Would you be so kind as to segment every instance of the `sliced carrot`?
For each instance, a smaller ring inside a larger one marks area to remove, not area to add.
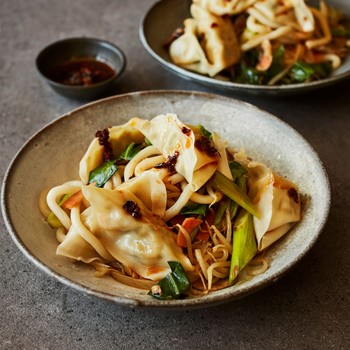
[[[79,191],[70,196],[67,200],[62,203],[61,207],[65,209],[71,209],[76,205],[81,202],[84,196],[82,190]]]
[[[203,222],[202,220],[192,217],[188,217],[183,221],[182,226],[186,229],[188,233],[191,233],[197,226]]]
[[[207,231],[202,230],[197,233],[199,234],[197,234],[195,239],[197,240],[208,241],[210,236],[208,229]]]
[[[70,210],[76,205],[82,201],[84,197],[82,190],[80,190],[72,195],[66,200],[61,204],[61,207],[65,209],[70,209]],[[91,182],[93,183],[88,184],[88,186],[95,186],[96,184],[96,182]]]
[[[178,246],[182,248],[186,248],[187,247],[187,243],[184,235],[179,229],[178,235],[177,233],[177,238],[176,242]]]
[[[188,233],[189,235],[195,229],[202,223],[202,220],[194,218],[195,217],[190,217],[188,218],[187,218],[183,221],[182,226]],[[179,247],[186,248],[187,246],[187,242],[185,237],[183,233],[179,230],[178,234],[177,235],[177,244]]]

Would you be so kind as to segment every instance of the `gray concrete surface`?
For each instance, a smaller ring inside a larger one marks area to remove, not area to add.
[[[349,200],[350,186],[349,156],[350,150],[350,81],[328,89],[303,96],[276,98],[231,96],[254,104],[274,114],[291,125],[307,139],[319,154],[328,171],[332,185],[333,201],[328,223],[317,244],[296,268],[277,283],[255,294],[241,300],[206,309],[186,311],[153,311],[142,309],[130,309],[84,295],[67,287],[48,277],[25,258],[12,241],[0,219],[0,251],[1,271],[0,294],[0,349],[239,349],[350,349],[350,287],[349,282],[350,260]],[[35,56],[43,46],[58,39],[75,36],[91,36],[105,38],[123,48],[128,60],[127,70],[117,87],[116,93],[155,89],[181,89],[210,91],[205,87],[183,80],[166,71],[145,52],[137,36],[140,18],[154,1],[122,0],[59,0],[2,0],[0,6],[0,180],[2,180],[8,164],[22,144],[42,126],[81,104],[57,95],[38,77],[34,64]]]

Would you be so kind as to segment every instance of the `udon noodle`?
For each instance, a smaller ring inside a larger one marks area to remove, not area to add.
[[[162,293],[161,281],[167,278],[174,269],[181,272],[190,285],[185,292],[195,295],[227,287],[237,282],[244,272],[246,278],[265,272],[269,263],[264,255],[265,249],[285,234],[300,218],[301,203],[296,184],[279,176],[266,166],[249,158],[242,150],[232,150],[218,134],[209,132],[202,126],[193,126],[182,123],[175,114],[168,113],[149,120],[134,118],[124,125],[115,126],[98,131],[79,164],[79,179],[66,182],[43,192],[40,201],[40,208],[51,227],[56,230],[57,254],[91,265],[96,269],[97,276],[111,275],[119,281],[140,288],[149,289],[156,284],[158,296]]]

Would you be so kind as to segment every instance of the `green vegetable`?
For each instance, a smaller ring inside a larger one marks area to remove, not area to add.
[[[235,161],[230,161],[229,164],[232,176],[237,186],[245,193],[246,193],[246,178],[244,175],[248,172],[246,168],[242,165],[239,163]],[[238,205],[235,201],[231,201],[229,210],[230,210],[231,215],[231,220],[233,219],[236,214],[238,209]]]
[[[285,53],[285,47],[281,44],[272,54],[273,58],[272,63],[268,70],[264,71],[260,71],[256,69],[257,64],[259,61],[259,51],[256,49],[252,49],[244,53],[241,62],[237,67],[232,76],[234,82],[259,85],[267,85],[269,81],[285,69],[283,64]],[[286,76],[281,79],[280,83],[285,84],[300,83],[323,79],[329,76],[332,71],[332,66],[331,62],[313,63],[309,63],[297,61],[291,68]],[[350,30],[339,28],[333,29],[333,35],[345,37],[350,37]]]
[[[254,67],[258,64],[259,60],[259,50],[256,48],[254,48],[244,53],[243,59],[246,65],[250,67]]]
[[[280,45],[272,54],[273,58],[271,65],[267,71],[263,72],[264,78],[263,82],[264,84],[268,84],[271,79],[280,73],[285,69],[284,63],[285,49],[284,45]]]
[[[213,184],[228,197],[234,201],[253,215],[259,219],[259,214],[249,197],[232,181],[222,174],[216,171],[213,178]]]
[[[247,184],[246,186],[247,181],[246,177],[242,176],[240,177],[238,177],[235,181],[236,185],[245,193],[247,192]],[[230,205],[231,221],[235,216],[239,207],[237,203],[233,201],[232,200]]]
[[[235,80],[236,82],[257,85],[261,85],[262,83],[262,76],[260,72],[254,67],[248,66],[243,60],[239,65],[237,78]]]
[[[239,66],[237,76],[235,81],[242,83],[261,85],[267,84],[270,79],[279,73],[284,69],[283,65],[283,61],[285,53],[285,49],[284,45],[280,45],[272,54],[273,58],[272,63],[268,70],[264,71],[260,71],[255,68],[259,61],[259,51],[256,49],[252,49],[246,52],[243,57],[242,62]]]
[[[314,64],[297,61],[292,67],[289,72],[288,76],[291,80],[290,83],[300,83],[302,82],[316,80],[328,77],[332,70],[332,66],[331,62],[325,62],[317,64],[315,62]]]
[[[197,125],[197,127],[200,133],[204,136],[210,139],[212,138],[212,133],[205,129],[204,126],[200,125]]]
[[[227,200],[221,200],[220,203],[219,207],[216,211],[215,219],[214,220],[213,224],[217,227],[224,218],[225,213],[228,208],[230,204],[230,200],[229,199]]]
[[[137,145],[133,142],[120,154],[120,155],[117,159],[117,161],[122,160],[130,161],[140,150]]]
[[[89,175],[89,179],[88,183],[90,184],[91,183],[96,182],[96,187],[102,187],[111,177],[117,170],[118,168],[116,164],[116,160],[110,160],[105,162],[100,166],[91,171]]]
[[[62,224],[55,214],[52,212],[51,211],[47,218],[47,221],[49,225],[53,228],[58,228],[62,226]],[[65,194],[59,202],[58,204],[61,206],[64,201],[68,199],[71,195],[69,194]]]
[[[152,144],[148,138],[145,138],[145,142],[146,146],[151,146]]]
[[[222,221],[225,217],[225,213],[227,209],[229,210],[230,214],[230,219],[232,220],[235,216],[239,207],[239,205],[233,200],[227,198],[227,201],[224,200],[220,201],[220,203],[219,207],[216,211],[216,214],[215,219],[213,225],[218,226]],[[246,179],[247,178],[242,175],[238,175],[240,171],[244,171],[245,174],[247,171],[244,167],[237,163],[241,168],[238,167],[234,169],[238,171],[234,174],[236,175],[239,176],[235,179],[235,183],[245,194],[246,192]],[[236,177],[233,175],[234,179]],[[237,162],[232,162],[235,163]]]
[[[233,243],[233,247],[230,270],[229,278],[229,282],[232,283],[239,273],[253,258],[257,252],[257,244],[256,242],[253,224],[253,219],[252,215],[245,210],[241,210],[234,224]]]
[[[157,299],[164,300],[180,299],[186,297],[186,293],[190,287],[190,283],[184,270],[180,262],[174,261],[167,261],[172,271],[168,275],[157,283],[147,294],[150,295]]]
[[[231,161],[230,160],[229,165],[231,172],[232,176],[234,180],[240,178],[247,173],[247,169],[242,165],[239,163],[235,161]]]
[[[201,215],[205,216],[208,208],[208,206],[207,204],[203,204],[193,203],[191,202],[186,205],[181,209],[180,214],[187,215]]]
[[[331,30],[332,36],[334,36],[350,38],[350,29],[340,28],[335,28]]]

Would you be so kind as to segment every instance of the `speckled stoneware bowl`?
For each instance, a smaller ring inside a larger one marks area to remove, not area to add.
[[[330,189],[327,175],[316,153],[306,141],[292,128],[277,118],[249,104],[232,99],[209,94],[180,91],[153,91],[127,94],[105,99],[82,107],[57,119],[35,134],[21,149],[12,162],[6,174],[2,190],[1,200],[4,219],[11,236],[24,255],[49,275],[70,286],[85,293],[130,306],[145,306],[159,308],[182,308],[207,306],[243,297],[260,289],[277,280],[295,265],[310,249],[317,239],[326,221],[330,204]],[[303,196],[302,220],[283,238],[267,250],[267,257],[271,264],[267,272],[243,283],[204,296],[178,300],[161,302],[146,295],[146,291],[123,285],[109,277],[96,278],[92,269],[82,264],[75,264],[68,259],[55,254],[57,243],[55,235],[39,212],[38,203],[39,194],[45,187],[57,185],[69,180],[78,178],[78,163],[89,145],[96,131],[105,127],[124,123],[133,117],[152,118],[159,114],[168,112],[175,113],[186,123],[204,125],[207,129],[218,132],[236,148],[243,147],[253,158],[266,164],[282,175],[287,177],[297,183]]]
[[[309,83],[294,84],[274,86],[262,86],[236,83],[225,80],[219,75],[214,78],[184,69],[172,63],[168,51],[165,47],[164,44],[171,33],[176,29],[183,26],[184,19],[191,17],[189,9],[193,0],[160,0],[147,12],[142,21],[140,28],[140,38],[142,43],[151,56],[155,58],[162,66],[174,73],[186,79],[191,80],[221,90],[250,94],[275,96],[299,94],[329,86],[344,80],[350,78],[350,55],[348,55],[344,63],[329,78]],[[350,18],[350,0],[326,0],[326,3],[342,11]],[[307,3],[318,7],[319,0],[312,0]]]

